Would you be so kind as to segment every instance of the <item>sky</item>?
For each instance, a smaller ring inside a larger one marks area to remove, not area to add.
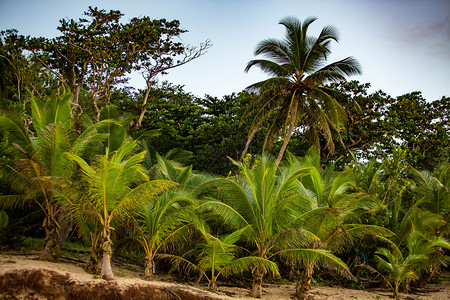
[[[189,31],[180,37],[183,44],[198,45],[208,39],[214,44],[202,57],[178,68],[170,70],[169,74],[159,77],[159,81],[167,80],[175,84],[184,85],[184,90],[200,97],[206,94],[218,97],[241,91],[251,84],[269,78],[255,67],[245,74],[244,69],[248,62],[256,57],[252,54],[258,43],[267,38],[283,39],[285,28],[277,23],[285,17],[295,17],[302,21],[311,16],[319,18],[309,28],[311,34],[316,36],[325,25],[333,25],[338,29],[340,40],[331,46],[332,54],[329,58],[330,63],[353,55],[361,64],[363,72],[362,76],[351,76],[351,80],[371,83],[371,91],[382,90],[393,97],[419,90],[428,101],[438,100],[443,96],[450,96],[450,0],[255,0],[102,0],[92,1],[78,0],[74,1],[50,0],[0,0],[0,30],[14,28],[24,35],[54,37],[60,35],[56,28],[61,18],[78,20],[90,6],[108,10],[120,10],[124,15],[121,22],[127,22],[134,17],[148,16],[154,19],[165,18],[169,20],[179,19],[182,28]],[[134,75],[130,83],[137,88],[144,88],[144,82],[139,75]]]

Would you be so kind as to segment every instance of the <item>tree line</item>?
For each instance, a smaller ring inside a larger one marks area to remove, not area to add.
[[[173,41],[183,32],[178,21],[154,20],[144,16],[122,24],[120,11],[106,11],[91,7],[80,20],[61,20],[60,36],[52,39],[20,36],[16,30],[2,31],[0,42],[1,104],[1,188],[0,240],[14,247],[21,243],[14,234],[20,226],[26,234],[45,238],[40,259],[54,260],[67,239],[81,241],[90,247],[86,269],[108,280],[115,278],[110,264],[115,252],[141,252],[144,259],[144,278],[151,280],[156,270],[170,264],[175,275],[198,274],[198,280],[207,280],[209,289],[216,290],[218,277],[235,276],[251,279],[250,295],[261,297],[263,281],[270,277],[286,276],[297,281],[296,298],[305,299],[315,273],[338,274],[348,282],[382,278],[397,296],[401,286],[406,292],[413,285],[434,280],[448,260],[449,176],[449,97],[427,103],[419,91],[393,98],[380,91],[368,93],[370,85],[344,79],[361,71],[357,61],[350,57],[327,65],[330,42],[339,40],[333,27],[325,27],[317,38],[306,33],[314,18],[302,22],[289,18],[280,21],[286,30],[285,40],[267,39],[258,45],[254,54],[265,58],[250,61],[246,68],[259,67],[271,77],[241,92],[219,98],[207,96],[200,98],[185,92],[182,87],[166,82],[157,85],[155,77],[200,57],[212,44],[208,41],[196,47]],[[146,88],[137,91],[126,84],[130,71],[141,71],[146,81]],[[24,230],[31,214],[43,225],[37,230]]]

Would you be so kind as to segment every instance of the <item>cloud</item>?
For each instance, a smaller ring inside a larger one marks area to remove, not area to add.
[[[393,36],[403,49],[411,51],[420,50],[428,54],[443,56],[447,59],[450,59],[450,2],[437,0],[428,2],[423,1],[417,2],[411,2],[412,5],[407,5],[397,6],[397,14],[392,15],[391,24],[391,32]]]

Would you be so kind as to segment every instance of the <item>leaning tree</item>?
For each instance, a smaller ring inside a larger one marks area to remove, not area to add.
[[[349,57],[327,65],[327,59],[331,52],[330,45],[332,41],[338,41],[337,30],[332,26],[325,26],[317,37],[308,35],[309,26],[317,19],[308,17],[303,23],[294,18],[285,18],[279,23],[286,27],[285,39],[281,40],[271,38],[261,41],[254,52],[255,55],[261,55],[265,58],[252,60],[247,64],[245,71],[249,71],[252,67],[256,66],[272,77],[247,87],[250,90],[255,91],[259,94],[249,106],[245,114],[253,113],[254,117],[250,132],[259,127],[268,118],[270,123],[263,148],[270,146],[281,136],[283,141],[277,160],[277,165],[281,160],[291,137],[295,129],[301,126],[310,141],[318,145],[321,135],[327,140],[327,146],[330,152],[334,150],[333,134],[338,133],[343,124],[345,117],[345,111],[335,98],[336,91],[325,86],[329,82],[345,80],[347,76],[361,73],[360,65],[355,58]]]

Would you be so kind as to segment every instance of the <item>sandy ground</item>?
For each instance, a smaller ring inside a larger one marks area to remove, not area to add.
[[[37,260],[37,255],[32,255],[24,256],[22,255],[0,254],[0,279],[3,274],[17,270],[42,269],[53,270],[63,275],[70,276],[72,279],[82,283],[103,281],[101,279],[97,279],[92,275],[85,272],[82,267],[83,263],[62,258],[60,261],[54,263]],[[310,291],[311,299],[392,299],[391,294],[388,290],[376,289],[378,290],[355,290],[338,287],[317,286]],[[184,288],[197,288],[204,289],[205,285],[181,285],[174,283],[170,276],[156,276],[155,281],[149,282],[140,279],[139,274],[143,272],[133,265],[121,265],[120,267],[112,266],[116,276],[116,284],[123,285],[149,284],[164,287],[177,285]],[[419,292],[412,294],[401,294],[400,299],[428,299],[445,300],[450,299],[450,281],[447,280],[438,285],[429,285]],[[262,299],[273,300],[291,300],[294,292],[294,285],[265,284],[263,288],[263,295]],[[215,295],[217,299],[254,299],[247,296],[248,289],[236,287],[219,286],[219,292]]]

